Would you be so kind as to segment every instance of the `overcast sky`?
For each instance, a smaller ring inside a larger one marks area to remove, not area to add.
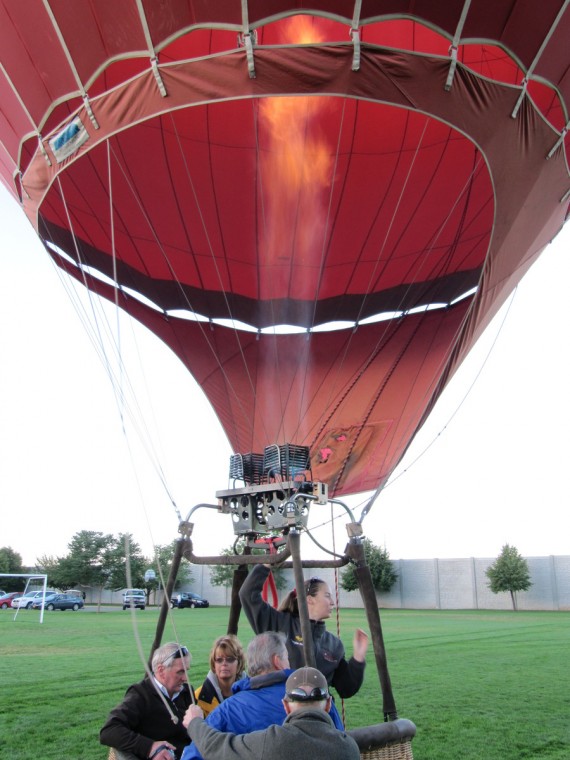
[[[184,517],[197,502],[215,503],[215,490],[226,488],[230,448],[204,396],[175,356],[144,328],[120,316],[118,333],[127,370],[121,377],[114,361],[115,387],[123,387],[129,405],[118,404],[109,375],[109,347],[105,366],[85,324],[117,334],[117,316],[112,307],[101,307],[54,267],[22,212],[0,186],[0,348],[2,359],[0,378],[0,546],[9,546],[21,554],[25,564],[34,564],[38,555],[63,555],[74,532],[93,529],[107,533],[132,532],[146,554],[177,536],[178,512]],[[504,308],[451,383],[398,470],[364,522],[365,531],[375,543],[385,545],[392,558],[496,556],[505,542],[515,546],[525,557],[570,553],[569,485],[570,384],[568,290],[570,279],[570,231],[567,226],[520,284],[506,316]],[[214,554],[234,540],[229,518],[206,509],[197,511],[193,546],[198,555]],[[311,525],[328,521],[329,509],[312,506]],[[337,521],[337,549],[345,545],[344,519]],[[319,541],[332,546],[330,525],[318,530]],[[314,557],[314,544],[303,539],[303,556]],[[349,501],[359,516],[360,499]]]

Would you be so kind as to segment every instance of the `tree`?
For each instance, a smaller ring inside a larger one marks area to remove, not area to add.
[[[516,548],[505,544],[500,554],[493,564],[485,572],[489,580],[488,586],[494,594],[507,591],[511,594],[513,610],[518,610],[516,592],[528,590],[532,585],[527,561],[520,555]]]
[[[16,552],[10,547],[2,547],[0,550],[0,572],[8,574],[16,574],[25,572],[22,566],[22,559],[20,554]],[[2,588],[8,592],[22,590],[25,584],[25,579],[19,578],[2,578]]]
[[[154,558],[147,558],[145,561],[145,570],[150,569],[154,570],[156,578],[152,580],[145,581],[143,586],[147,592],[148,597],[151,591],[155,591],[160,588],[164,588],[168,581],[174,556],[179,539],[174,539],[170,544],[164,545],[156,545]],[[188,583],[192,580],[192,572],[190,562],[183,557],[180,564],[175,583],[173,588],[177,589]]]
[[[50,584],[59,589],[64,590],[80,587],[104,587],[106,580],[106,574],[104,568],[104,559],[105,553],[113,544],[116,539],[111,535],[93,531],[80,531],[74,535],[68,545],[69,553],[64,557],[56,558],[44,556],[38,559],[38,565],[42,571],[47,573]]]
[[[387,549],[378,547],[369,539],[365,538],[363,542],[365,558],[370,570],[374,588],[378,591],[389,592],[397,580],[398,575],[389,556]],[[358,588],[358,583],[354,565],[351,564],[342,572],[340,582],[341,587],[348,592]]]
[[[234,569],[237,565],[230,564],[226,565],[216,565],[210,566],[210,581],[213,586],[222,586],[229,588],[232,586]],[[220,551],[220,556],[233,556],[236,554],[243,554],[244,549],[246,544],[245,539],[241,538],[236,543]],[[282,590],[286,585],[282,568],[274,567],[272,570],[277,590]],[[259,555],[267,553],[262,549],[256,549],[254,548],[251,553]]]
[[[133,539],[132,534],[119,534],[118,538],[112,537],[102,554],[101,560],[102,564],[102,572],[104,579],[104,587],[113,590],[119,590],[130,586],[138,588],[143,588],[145,570],[147,561],[142,554],[140,547]],[[129,560],[130,584],[127,578],[127,555]]]

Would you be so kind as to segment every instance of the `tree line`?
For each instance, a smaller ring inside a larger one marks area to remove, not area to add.
[[[71,589],[107,589],[115,591],[129,587],[145,589],[147,596],[167,582],[175,550],[176,540],[166,545],[156,545],[153,557],[144,556],[139,545],[129,533],[115,535],[94,531],[78,531],[68,544],[68,552],[62,556],[43,555],[37,559],[34,568],[23,567],[21,556],[9,547],[0,548],[0,573],[40,573],[48,575],[49,586],[64,591]],[[189,562],[183,558],[178,574],[175,588],[190,582],[192,575]],[[7,591],[24,590],[25,578],[2,578],[2,588]],[[146,570],[154,570],[154,578],[145,581]]]

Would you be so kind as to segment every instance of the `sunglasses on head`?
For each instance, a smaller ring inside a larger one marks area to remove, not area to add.
[[[303,688],[296,688],[287,693],[287,699],[290,701],[300,702],[319,701],[327,699],[329,695],[328,689],[320,687],[314,687],[308,694]]]
[[[313,577],[305,581],[305,593],[309,593],[313,587],[317,585],[324,584],[324,582],[321,578],[315,577]]]
[[[237,658],[232,656],[228,656],[226,657],[216,657],[215,656],[214,661],[216,664],[220,664],[224,663],[231,664],[235,663],[237,660]]]
[[[178,659],[189,655],[189,650],[184,646],[180,646],[182,647],[177,648],[174,652],[167,656],[167,658],[163,661],[163,665],[171,659]]]

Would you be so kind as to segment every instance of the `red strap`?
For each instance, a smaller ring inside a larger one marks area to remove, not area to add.
[[[276,585],[271,569],[269,575],[264,584],[262,590],[262,598],[265,602],[269,602],[269,592],[271,592],[272,598],[271,604],[275,609],[278,605],[278,597]],[[270,554],[275,554],[277,550],[274,544],[274,539],[270,537],[266,538],[259,538],[254,542],[257,544],[264,544],[268,545]]]
[[[265,602],[268,602],[269,591],[271,591],[272,599],[271,605],[275,608],[278,606],[278,598],[276,586],[272,571],[271,571],[263,586],[262,591],[262,597]]]

